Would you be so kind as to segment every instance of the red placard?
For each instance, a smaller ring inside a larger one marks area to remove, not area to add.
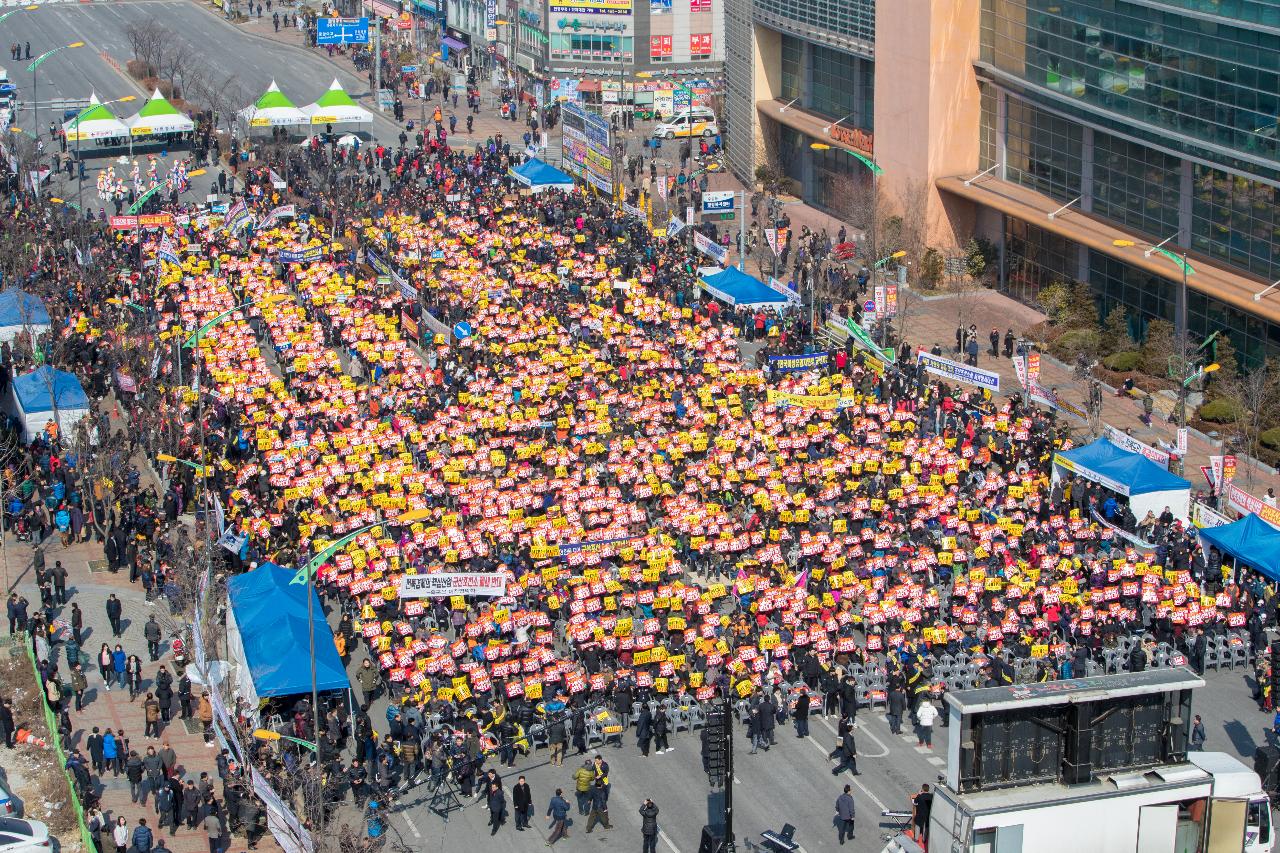
[[[712,5],[712,0],[690,0],[690,12],[707,12],[711,11]]]
[[[670,57],[673,53],[673,41],[672,36],[651,35],[650,58]]]
[[[690,52],[691,56],[709,56],[712,51],[712,37],[710,33],[705,33],[699,34],[695,33],[690,35]]]

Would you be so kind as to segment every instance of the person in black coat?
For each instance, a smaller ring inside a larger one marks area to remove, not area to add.
[[[516,821],[516,829],[521,832],[528,828],[533,806],[531,790],[524,776],[520,776],[512,791],[512,800]]]
[[[653,724],[656,753],[661,754],[670,751],[671,748],[668,742],[668,736],[670,732],[670,722],[665,707],[659,705]]]
[[[105,609],[112,631],[114,637],[118,638],[122,636],[121,625],[122,609],[122,605],[119,599],[113,594],[111,594],[105,604]]]
[[[809,725],[808,718],[811,700],[807,690],[801,690],[799,695],[796,700],[793,713],[793,717],[795,722],[796,736],[799,738],[805,738],[809,736]]]
[[[857,707],[857,684],[851,676],[846,675],[841,684],[840,689],[841,716],[850,719],[856,719]]]
[[[490,815],[489,824],[491,828],[490,836],[495,835],[505,819],[506,801],[502,788],[499,784],[491,783],[488,788],[487,805]]]
[[[171,796],[171,814],[169,823],[170,835],[175,835],[180,824],[184,795],[184,789],[182,783],[175,776],[171,776],[167,783]]]
[[[100,775],[104,772],[106,768],[103,751],[103,737],[100,731],[99,727],[95,726],[86,741],[86,746],[89,752],[91,763],[94,771]]]
[[[636,724],[637,742],[643,756],[648,757],[653,730],[652,725],[652,717],[648,703],[642,703]]]
[[[186,787],[182,789],[180,818],[186,823],[188,829],[194,829],[197,823],[201,800],[200,794],[191,780],[188,780]]]
[[[768,746],[777,745],[775,734],[776,721],[778,709],[771,696],[765,695],[760,704],[760,720],[763,739]]]
[[[10,699],[6,698],[0,701],[0,740],[6,748],[13,749],[14,745],[15,725],[13,715],[12,703]],[[101,737],[99,737],[99,744],[98,761],[101,762]]]
[[[829,758],[840,758],[840,763],[832,771],[832,775],[838,775],[846,769],[850,769],[854,776],[860,775],[856,762],[857,751],[854,736],[851,728],[841,726],[844,730],[837,747],[833,752],[829,754]]]

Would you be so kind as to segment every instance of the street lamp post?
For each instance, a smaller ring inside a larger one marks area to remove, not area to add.
[[[34,134],[38,142],[40,130],[38,111],[39,107],[38,94],[38,80],[37,69],[49,57],[64,50],[82,47],[85,43],[81,41],[77,41],[48,50],[38,56],[28,65],[28,69],[32,74],[32,86]],[[38,176],[40,164],[38,145],[37,154],[36,170]]]
[[[842,147],[841,150],[858,160],[870,171],[872,178],[872,196],[869,219],[870,257],[876,257],[878,253],[877,239],[878,233],[878,215],[879,209],[878,178],[883,174],[883,170],[874,160],[854,151]],[[814,142],[809,147],[816,151],[829,150],[832,146],[826,143]],[[872,286],[874,287],[876,271],[889,257],[877,262],[872,271]],[[851,116],[847,116],[825,127],[823,132],[829,132],[831,128]],[[883,347],[884,341],[882,336],[879,341]]]

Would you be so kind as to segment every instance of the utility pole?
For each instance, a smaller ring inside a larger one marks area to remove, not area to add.
[[[747,193],[744,189],[741,193],[741,205],[737,212],[739,223],[739,257],[738,270],[745,271],[746,242],[745,227],[745,222],[747,210]]]
[[[383,108],[380,96],[381,84],[381,21],[375,25],[374,76],[374,91],[375,103],[379,111],[383,111]]]

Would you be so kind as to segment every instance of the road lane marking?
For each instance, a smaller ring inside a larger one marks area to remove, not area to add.
[[[421,835],[418,829],[406,811],[401,813],[404,820],[415,838],[421,838]]]
[[[851,777],[848,782],[855,786],[865,794],[881,811],[885,811],[888,807],[856,777]],[[830,752],[824,748],[820,743],[810,736],[807,740],[827,758]],[[844,778],[842,773],[840,778]]]
[[[860,755],[869,758],[880,758],[887,757],[890,753],[888,747],[878,738],[870,732],[866,727],[857,729],[858,736],[864,736],[878,745],[881,751],[878,753],[860,753]],[[820,722],[830,731],[834,734],[837,734],[837,730],[824,718],[820,718]]]

